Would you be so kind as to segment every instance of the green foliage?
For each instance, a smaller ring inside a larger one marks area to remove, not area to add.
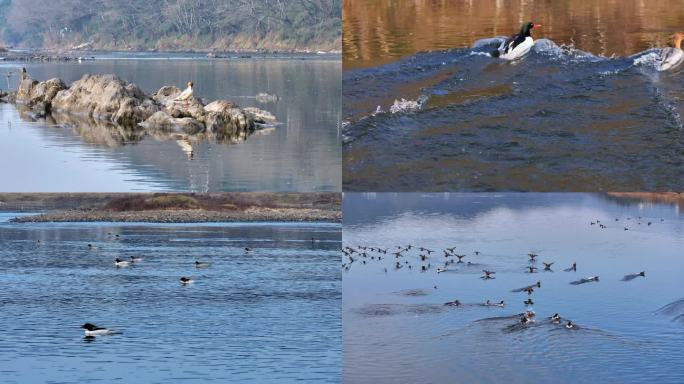
[[[339,45],[341,33],[341,0],[0,0],[0,32],[4,40],[13,45],[57,47],[92,42],[95,47],[107,49],[159,49],[178,50],[191,49],[204,50],[213,48],[222,49],[301,49],[315,47],[334,49]]]

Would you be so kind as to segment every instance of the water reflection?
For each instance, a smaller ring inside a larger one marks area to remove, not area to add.
[[[0,161],[4,164],[15,163],[14,168],[5,170],[6,178],[0,185],[2,191],[105,191],[126,191],[130,190],[253,191],[338,191],[341,183],[341,153],[339,135],[341,80],[339,61],[322,59],[290,60],[273,59],[223,60],[188,59],[182,56],[170,61],[153,55],[143,60],[101,59],[80,63],[31,63],[26,65],[29,74],[36,79],[59,77],[70,83],[78,79],[85,73],[112,73],[139,86],[149,95],[164,85],[182,86],[189,80],[195,81],[195,94],[206,100],[225,99],[232,100],[244,107],[253,106],[272,112],[281,124],[274,129],[251,136],[243,143],[232,145],[202,141],[192,143],[193,151],[192,161],[188,160],[187,149],[172,137],[141,138],[137,132],[61,116],[47,122],[23,120],[12,106],[0,104],[0,119],[4,127],[0,131]],[[68,169],[61,175],[68,183],[57,182],[40,170],[51,168],[60,161],[71,163],[82,163],[83,171],[96,179],[111,179],[103,184],[90,182],[87,186],[76,174],[68,174]],[[7,63],[0,66],[1,71],[16,71],[20,65]],[[33,174],[37,182],[20,180],[19,175]],[[10,88],[16,88],[17,76],[9,77]],[[52,123],[68,123],[69,129],[59,129]],[[278,97],[257,97],[261,92]]]
[[[551,39],[560,44],[573,44],[579,49],[606,56],[632,54],[654,46],[662,46],[668,43],[670,34],[684,27],[684,11],[681,1],[673,0],[643,1],[639,0],[583,0],[561,1],[531,0],[477,0],[432,1],[428,0],[343,0],[343,45],[345,69],[377,66],[420,51],[464,47],[479,39],[501,35],[509,36],[518,29],[522,22],[530,20],[543,24],[543,28],[535,32],[536,36]]]
[[[358,383],[447,383],[457,378],[465,382],[550,382],[567,383],[600,381],[634,383],[652,380],[676,384],[684,379],[678,360],[682,358],[681,292],[671,288],[678,285],[684,266],[679,250],[683,247],[684,221],[673,204],[641,203],[588,194],[344,194],[344,246],[366,245],[375,249],[358,249],[351,264],[346,256],[343,271],[343,381]],[[517,323],[530,298],[538,319],[528,327]],[[445,257],[442,252],[447,249],[464,256],[463,262],[445,263],[453,257]],[[547,318],[558,312],[565,321],[555,325]],[[624,276],[644,270],[646,276],[624,281]],[[483,269],[497,272],[494,279],[481,279]],[[599,280],[572,286],[571,281],[588,280],[592,276],[600,276]],[[510,290],[531,285],[535,287],[531,294]],[[392,253],[411,244],[412,248],[396,258]],[[553,272],[544,270],[542,262],[555,262]],[[434,251],[423,261],[421,247]],[[494,303],[505,300],[505,306],[484,305],[487,299]],[[536,263],[529,260],[528,253],[538,254]],[[565,328],[568,319],[578,327],[570,329]],[[564,270],[576,261],[577,270]],[[462,305],[443,305],[458,299]],[[376,248],[392,250],[385,255]],[[538,267],[530,274],[528,266]]]

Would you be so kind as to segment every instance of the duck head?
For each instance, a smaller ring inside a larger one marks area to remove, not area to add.
[[[673,46],[678,49],[681,49],[681,43],[683,39],[684,41],[684,33],[680,32],[678,32],[673,35]]]
[[[528,22],[524,24],[523,24],[521,28],[520,34],[526,37],[531,35],[531,33],[532,29],[539,28],[543,25],[539,24],[536,24],[532,22]]]

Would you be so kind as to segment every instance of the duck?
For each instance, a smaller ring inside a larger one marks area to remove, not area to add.
[[[551,322],[555,324],[559,324],[561,319],[560,315],[557,313],[550,317]]]
[[[543,261],[544,266],[544,270],[549,271],[550,271],[552,266],[555,262],[548,263],[544,262]]]
[[[130,256],[130,260],[133,264],[135,262],[142,261],[143,259],[143,257],[139,256]]]
[[[491,301],[490,300],[486,300],[486,301],[483,305],[483,306],[490,307],[490,306],[501,307],[503,308],[505,305],[505,303],[502,299],[500,302],[496,303],[491,303]]]
[[[530,306],[534,304],[534,303],[531,298],[529,298],[525,301],[524,302],[525,305],[529,305]]]
[[[681,47],[682,40],[684,40],[684,33],[678,32],[674,34],[672,47],[662,49],[660,54],[658,60],[657,70],[663,72],[678,67],[684,60],[684,52]]]
[[[450,306],[460,306],[461,304],[462,303],[458,300],[453,300],[455,301],[448,302],[443,305]]]
[[[195,261],[195,267],[198,268],[205,268],[209,267],[210,264],[205,262]]]
[[[179,280],[181,284],[185,285],[189,284],[194,283],[194,280],[188,277],[181,277]]]
[[[85,323],[79,327],[83,329],[84,329],[85,336],[91,336],[89,337],[96,336],[100,336],[104,335],[113,334],[114,332],[113,330],[106,328],[97,326],[91,323]]]
[[[125,267],[130,265],[130,262],[128,261],[122,260],[118,258],[116,258],[115,261],[115,265],[118,267]]]
[[[193,85],[194,85],[192,81],[187,82],[187,88],[178,95],[174,100],[175,101],[185,101],[187,102],[193,95]]]
[[[506,60],[514,60],[523,56],[528,53],[534,44],[534,40],[531,36],[531,31],[536,28],[540,28],[541,24],[536,24],[532,22],[527,22],[522,25],[519,33],[507,39],[494,51],[490,53],[493,58],[498,58]]]
[[[574,328],[575,327],[573,323],[569,320],[565,326],[565,328],[570,329]]]
[[[573,262],[572,266],[566,269],[563,270],[567,272],[571,271],[575,271],[577,270],[576,267],[576,262]]]

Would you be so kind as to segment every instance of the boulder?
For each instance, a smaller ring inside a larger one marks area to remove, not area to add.
[[[58,111],[92,117],[93,119],[110,121],[122,125],[134,125],[147,119],[160,108],[145,95],[143,91],[134,84],[127,83],[114,75],[92,75],[86,74],[79,80],[73,83],[69,89],[59,91],[52,101],[52,107]]]
[[[151,116],[139,125],[145,129],[162,131],[166,133],[173,133],[193,135],[199,134],[205,132],[205,126],[202,122],[190,117],[176,118],[163,111],[158,111]]]
[[[204,107],[206,114],[204,120],[207,132],[212,134],[215,138],[221,141],[242,141],[246,140],[247,136],[254,131],[255,125],[252,116],[246,113],[233,103],[225,100],[219,100],[211,103]]]
[[[42,114],[48,113],[51,110],[52,102],[58,93],[67,88],[65,83],[60,78],[55,78],[41,82],[34,80],[27,76],[23,76],[20,82],[14,97],[15,102],[26,106],[33,110]]]
[[[178,88],[174,86],[164,86],[157,91],[152,97],[155,102],[161,105],[165,112],[172,116],[177,118],[192,117],[198,120],[203,120],[205,115],[204,104],[198,99],[192,96],[189,100],[183,101],[174,100],[179,96],[182,91]]]
[[[242,110],[246,113],[250,114],[255,122],[261,124],[272,124],[276,122],[275,116],[269,112],[255,107],[247,107]]]

